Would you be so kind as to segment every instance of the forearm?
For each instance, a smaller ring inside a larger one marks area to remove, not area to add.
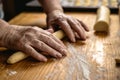
[[[6,33],[8,29],[7,29],[9,24],[1,19],[0,20],[0,47],[3,47],[4,46],[3,43],[4,34]]]
[[[63,11],[63,10],[60,4],[60,0],[39,0],[39,1],[44,9],[45,13],[48,14],[53,11],[56,10],[64,12]]]

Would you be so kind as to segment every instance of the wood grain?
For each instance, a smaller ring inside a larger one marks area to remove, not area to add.
[[[67,14],[77,18],[81,20],[86,23],[89,28],[90,28],[90,32],[86,34],[90,37],[85,41],[78,40],[76,43],[72,43],[66,39],[63,40],[64,43],[67,47],[69,51],[69,52],[66,57],[63,58],[59,60],[50,57],[48,62],[44,63],[42,62],[38,62],[34,59],[30,58],[30,57],[20,62],[13,65],[10,65],[6,64],[6,61],[11,52],[12,51],[6,51],[0,52],[0,80],[120,80],[120,67],[118,63],[116,66],[116,62],[115,59],[120,59],[120,34],[118,14],[111,14],[110,19],[111,17],[111,22],[109,32],[109,34],[103,33],[94,33],[93,26],[95,22],[96,18],[96,13],[79,13],[75,12],[77,13],[65,13]],[[13,24],[26,24],[25,22],[29,21],[31,22],[35,20],[38,20],[38,18],[44,21],[45,21],[45,15],[42,13],[29,13],[23,12],[25,13],[22,13],[13,19],[8,23]],[[31,17],[24,17],[26,16],[30,15],[29,16]],[[40,22],[39,26],[41,24]]]

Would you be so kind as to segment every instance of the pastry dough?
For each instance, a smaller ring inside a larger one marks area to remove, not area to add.
[[[22,52],[15,52],[17,53],[13,53],[13,55],[12,55],[8,58],[7,63],[12,64],[16,63],[28,57],[28,55]],[[60,39],[61,39],[65,36],[63,31],[61,30],[58,31],[52,34],[55,36]]]
[[[110,12],[109,8],[108,8],[105,6],[101,6],[97,11],[97,17],[96,22],[94,26],[94,30],[97,31],[108,31],[109,27],[110,19]]]

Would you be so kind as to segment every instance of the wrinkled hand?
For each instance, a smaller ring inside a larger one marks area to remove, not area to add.
[[[58,39],[50,33],[47,31],[37,27],[33,27],[27,26],[25,27],[13,25],[10,25],[7,29],[2,38],[2,42],[5,47],[13,49],[20,50],[23,52],[28,54],[29,55],[30,55],[40,61],[47,61],[47,58],[43,55],[50,55],[56,58],[60,58],[63,56],[61,55],[66,55],[66,49],[63,43]],[[39,51],[42,51],[42,53],[39,53]]]
[[[72,42],[75,42],[76,41],[75,37],[81,39],[85,40],[86,38],[85,31],[89,31],[88,27],[81,21],[70,16],[64,14],[63,12],[59,11],[55,10],[57,11],[50,12],[52,13],[47,14],[47,23],[48,27],[54,29],[55,26],[53,25],[59,25],[62,30],[64,30],[64,31],[68,37]]]

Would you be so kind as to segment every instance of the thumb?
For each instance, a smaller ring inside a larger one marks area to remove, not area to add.
[[[51,21],[48,20],[48,17],[47,20],[47,24],[48,28],[47,31],[51,33],[55,32],[54,31],[54,28],[52,24],[51,25]]]
[[[47,30],[48,32],[53,33],[54,32],[54,28],[51,26],[49,26]]]

